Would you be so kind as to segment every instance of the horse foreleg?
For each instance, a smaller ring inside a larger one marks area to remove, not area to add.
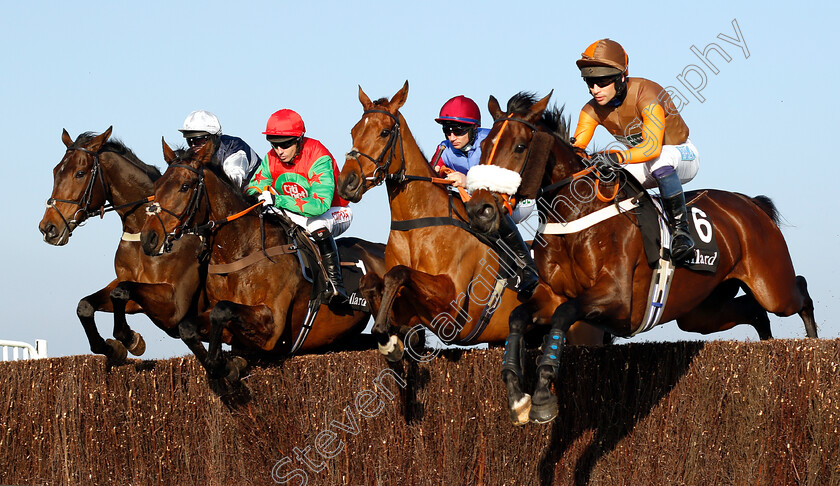
[[[515,425],[523,425],[528,423],[531,404],[531,397],[522,391],[524,360],[523,332],[531,319],[530,313],[525,305],[519,305],[511,313],[509,319],[509,335],[505,342],[505,350],[502,371],[502,379],[506,385],[508,397],[508,407],[511,421]]]
[[[402,345],[396,336],[390,336],[389,316],[397,297],[402,297],[401,302],[408,302],[421,313],[425,310],[445,310],[455,296],[454,285],[449,277],[440,275],[430,275],[399,264],[386,273],[383,279],[383,286],[382,299],[372,331],[380,345],[380,350],[389,360],[394,361],[401,359],[402,355]]]
[[[109,297],[110,292],[116,287],[118,281],[114,280],[106,287],[96,292],[81,299],[77,307],[77,315],[82,325],[90,345],[91,352],[106,355],[112,364],[120,364],[124,362],[127,356],[126,348],[119,341],[112,339],[105,340],[98,332],[94,317],[95,312],[99,311],[108,312],[113,311]]]
[[[114,337],[122,343],[128,352],[136,356],[142,355],[146,349],[146,345],[142,336],[138,333],[130,329],[126,319],[127,305],[131,299],[130,282],[121,282],[109,294],[114,314]]]
[[[583,317],[577,298],[561,304],[555,311],[551,320],[551,328],[544,339],[543,354],[538,363],[537,372],[538,376],[532,400],[532,404],[529,417],[532,422],[539,423],[551,422],[557,416],[559,409],[557,399],[551,388],[557,376],[559,369],[559,360],[565,341],[566,333],[572,325]]]

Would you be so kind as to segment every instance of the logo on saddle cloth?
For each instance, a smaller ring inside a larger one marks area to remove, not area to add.
[[[707,213],[697,206],[697,203],[705,199],[707,192],[702,192],[686,204],[689,231],[695,244],[691,257],[688,261],[680,262],[678,266],[701,272],[717,272],[719,260],[719,251],[716,239],[713,223]],[[662,252],[670,243],[670,234],[664,221],[656,210],[644,201],[638,215],[646,256],[651,267],[655,268]],[[658,200],[652,204],[660,205]]]

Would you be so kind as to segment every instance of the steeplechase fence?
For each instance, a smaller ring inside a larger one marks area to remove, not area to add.
[[[507,420],[505,390],[500,378],[501,349],[452,350],[427,363],[406,362],[389,367],[375,350],[297,357],[278,364],[250,369],[239,403],[226,403],[209,390],[204,371],[192,357],[136,362],[110,368],[102,357],[80,356],[0,363],[0,484],[95,485],[500,485],[593,484],[597,485],[686,484],[840,485],[840,340],[779,340],[759,343],[729,342],[644,343],[598,347],[571,347],[564,351],[556,387],[561,413],[553,424],[513,427]],[[531,353],[526,364],[534,371],[536,354]]]

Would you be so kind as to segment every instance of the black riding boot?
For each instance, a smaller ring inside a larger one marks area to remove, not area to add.
[[[677,174],[673,170],[657,178],[664,208],[668,218],[668,224],[672,234],[670,248],[672,262],[677,263],[684,261],[689,257],[694,244],[689,232],[685,199],[681,183]]]
[[[518,281],[515,287],[520,297],[526,299],[531,297],[539,282],[539,277],[530,250],[522,238],[513,220],[510,215],[503,215],[500,219],[499,232],[500,240],[500,244],[507,247],[501,249],[500,255],[505,255],[515,257],[512,266],[515,271]]]
[[[312,235],[320,251],[323,265],[329,279],[325,293],[325,295],[330,302],[346,302],[349,298],[344,288],[339,256],[335,241],[330,232],[325,227],[315,231]]]

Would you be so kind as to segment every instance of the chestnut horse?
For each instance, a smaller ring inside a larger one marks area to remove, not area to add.
[[[399,111],[407,99],[408,81],[390,100],[382,99],[372,102],[360,87],[359,98],[364,111],[360,120],[351,130],[353,145],[337,182],[339,197],[358,203],[366,191],[384,182],[387,190],[392,222],[385,254],[386,273],[382,282],[366,282],[382,296],[371,333],[377,338],[382,353],[391,361],[402,358],[402,344],[391,331],[394,326],[402,331],[415,329],[416,325],[423,324],[436,333],[447,344],[495,343],[504,341],[508,334],[507,317],[520,302],[515,291],[504,289],[498,306],[488,322],[482,315],[495,284],[500,262],[499,256],[469,230],[463,202],[449,193],[420,150],[405,120]],[[525,305],[538,321],[548,322],[550,311],[561,302],[543,285]],[[600,330],[582,324],[567,336],[572,344],[601,344],[605,336]]]
[[[719,248],[719,264],[716,272],[701,273],[677,266],[661,322],[676,320],[682,330],[706,334],[726,330],[741,323],[754,325],[762,339],[771,338],[768,311],[783,317],[798,313],[805,323],[807,337],[817,337],[813,306],[804,277],[796,276],[771,200],[763,196],[752,198],[732,192],[707,190],[688,192],[686,197],[713,222]],[[549,388],[557,375],[563,335],[574,321],[584,319],[618,336],[630,336],[640,328],[647,306],[652,270],[647,261],[635,215],[628,211],[577,232],[560,235],[539,235],[534,257],[541,277],[546,280],[554,292],[567,298],[552,314],[550,335],[559,348],[547,352],[540,361],[530,415],[532,422],[553,421],[558,409],[557,400]],[[488,108],[496,122],[482,146],[482,164],[489,163],[525,176],[519,190],[525,192],[526,180],[532,179],[545,190],[537,204],[546,223],[567,223],[636,196],[638,191],[614,178],[612,187],[619,187],[616,199],[579,196],[602,190],[583,154],[571,145],[561,109],[545,110],[551,94],[535,103],[533,95],[520,93],[510,100],[505,114],[491,95]],[[491,231],[497,226],[503,196],[479,189],[467,206],[471,221],[478,230]],[[520,361],[508,356],[502,369],[511,410],[522,398]],[[511,342],[529,319],[528,307],[517,307],[510,317]],[[550,149],[542,160],[526,160],[539,135],[550,140]],[[587,182],[588,191],[575,182]],[[746,295],[735,297],[740,288]]]
[[[215,147],[209,144],[179,153],[174,152],[163,142],[164,158],[170,166],[154,186],[155,201],[149,211],[156,216],[149,218],[141,230],[142,249],[149,255],[159,255],[175,234],[198,233],[204,237],[209,259],[205,288],[209,306],[194,321],[186,321],[180,325],[181,336],[208,372],[212,386],[220,385],[225,389],[238,383],[239,373],[246,363],[239,355],[229,360],[221,354],[221,342],[229,343],[237,353],[253,354],[267,358],[280,358],[298,350],[310,351],[345,342],[364,329],[371,314],[342,305],[311,305],[310,297],[321,293],[302,275],[298,252],[307,251],[311,257],[317,251],[302,230],[289,221],[272,214],[263,214],[261,204],[251,205],[240,192],[228,185],[217,164],[210,164]],[[352,245],[359,253],[369,274],[384,274],[384,245],[351,238],[337,240],[339,248]],[[208,348],[204,348],[196,332],[196,326],[209,329]],[[217,268],[228,265],[224,271]]]
[[[178,337],[177,325],[185,316],[196,312],[200,294],[201,280],[195,254],[199,241],[196,237],[185,238],[167,255],[159,259],[153,259],[145,255],[140,247],[139,232],[147,217],[143,209],[153,191],[153,181],[161,176],[157,168],[145,164],[119,141],[109,139],[113,127],[98,135],[83,132],[74,142],[67,131],[63,131],[62,140],[68,150],[54,169],[54,187],[39,227],[46,243],[58,246],[66,244],[75,229],[93,215],[103,215],[107,211],[114,210],[122,220],[123,232],[115,257],[116,279],[97,292],[82,299],[77,307],[77,314],[84,328],[92,352],[106,355],[112,363],[124,362],[128,351],[135,355],[143,355],[145,343],[141,335],[130,329],[124,315],[143,312],[159,327],[173,337]],[[114,339],[104,340],[97,330],[94,317],[95,311],[114,312]]]

